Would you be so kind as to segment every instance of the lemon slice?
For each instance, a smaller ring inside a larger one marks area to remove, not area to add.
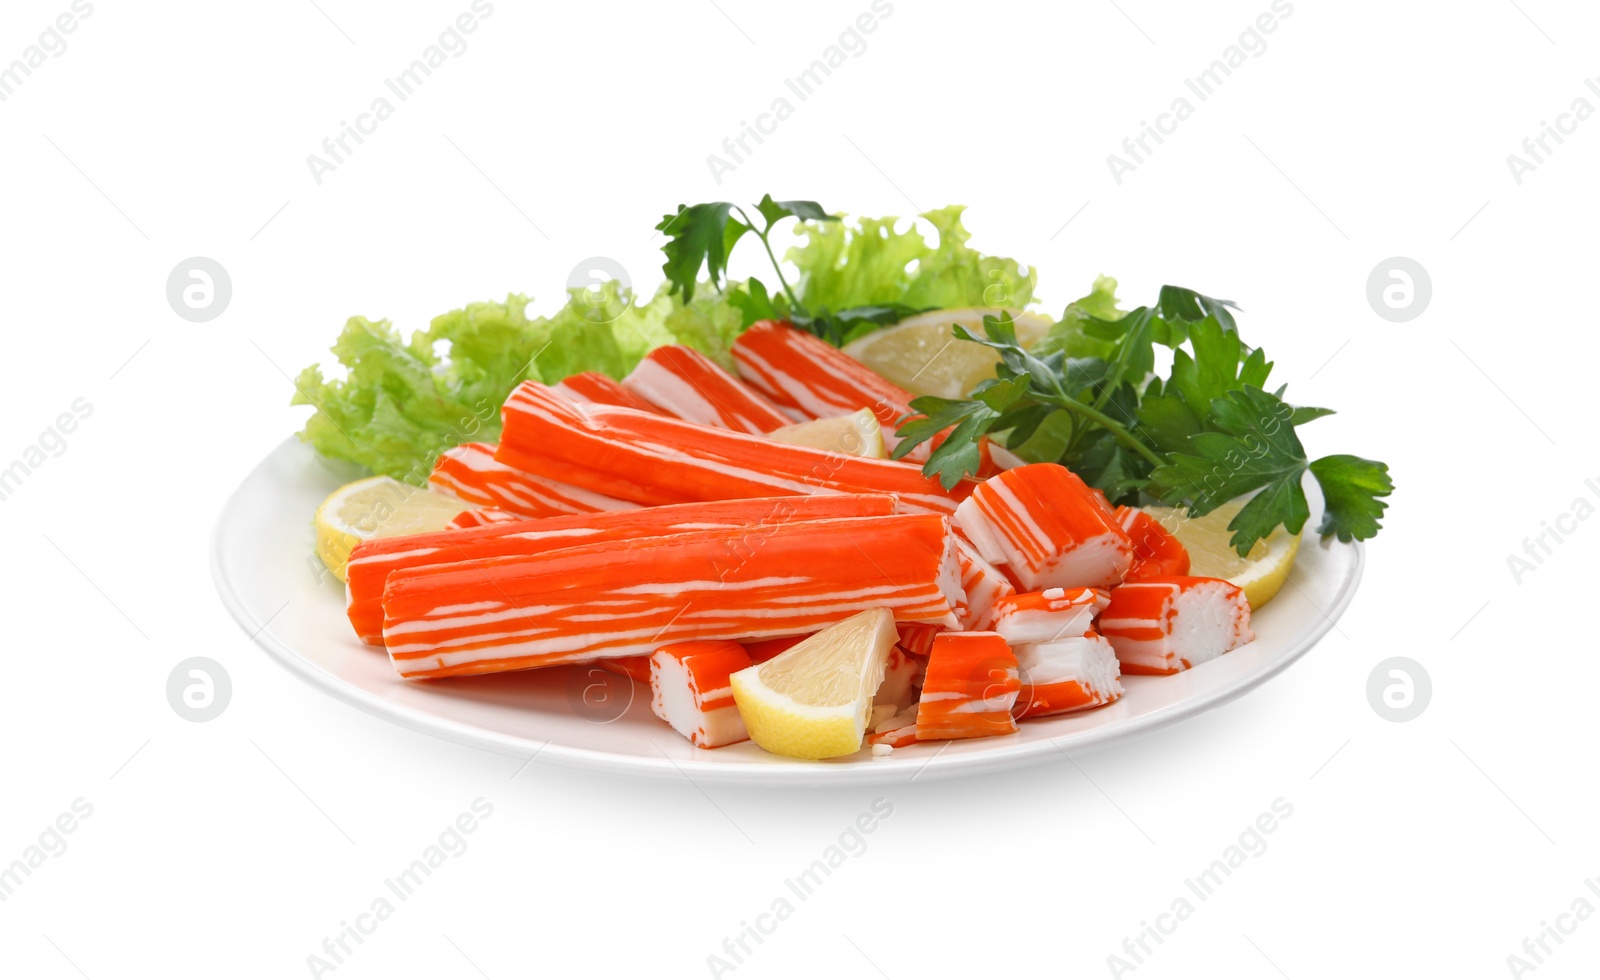
[[[335,576],[343,581],[350,552],[357,544],[369,539],[442,530],[471,506],[456,498],[403,483],[387,476],[376,476],[347,484],[332,493],[320,506],[315,515],[316,553]]]
[[[860,748],[876,691],[883,680],[887,659],[897,637],[893,614],[886,608],[864,611],[820,631],[771,660],[734,673],[730,679],[736,705],[753,741],[771,753],[802,759],[822,759],[852,754]]]
[[[1185,509],[1155,506],[1143,508],[1154,517],[1186,547],[1191,559],[1190,575],[1225,579],[1242,588],[1252,610],[1260,608],[1278,593],[1291,571],[1300,545],[1300,536],[1280,526],[1271,535],[1255,544],[1246,557],[1241,558],[1229,541],[1233,533],[1226,528],[1247,501],[1242,498],[1223,505],[1201,517],[1189,518]]]
[[[913,394],[965,399],[978,382],[994,375],[1000,354],[980,344],[954,338],[951,326],[959,324],[975,335],[983,335],[983,316],[999,316],[1001,307],[938,310],[916,315],[894,325],[869,334],[846,346],[844,352]],[[1050,316],[1011,309],[1019,342],[1026,347],[1044,335],[1055,321]]]
[[[803,422],[783,427],[768,433],[769,437],[781,442],[821,449],[842,454],[880,459],[887,458],[880,425],[870,409],[862,409],[849,415]]]

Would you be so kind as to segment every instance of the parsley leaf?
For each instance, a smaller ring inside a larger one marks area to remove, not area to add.
[[[1336,535],[1340,541],[1362,540],[1376,535],[1380,527],[1380,520],[1388,504],[1378,498],[1390,495],[1394,488],[1386,464],[1349,455],[1333,455],[1323,457],[1311,463],[1309,467],[1322,489],[1326,507],[1318,532],[1323,535]]]
[[[736,243],[750,228],[749,224],[733,218],[731,213],[738,208],[729,202],[714,202],[689,206],[680,205],[676,213],[664,216],[655,228],[669,237],[662,250],[666,257],[663,270],[670,285],[670,292],[682,292],[685,302],[692,300],[701,267],[705,267],[712,286],[716,288],[725,272],[728,256]]]

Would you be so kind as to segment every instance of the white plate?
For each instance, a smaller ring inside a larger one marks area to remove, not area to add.
[[[713,750],[696,749],[651,714],[647,687],[590,667],[567,667],[437,681],[404,681],[392,670],[382,650],[359,642],[345,619],[343,586],[314,558],[311,516],[328,493],[357,474],[325,461],[293,438],[275,449],[242,483],[221,514],[214,543],[213,572],[223,602],[255,642],[312,685],[382,718],[459,742],[538,760],[589,769],[673,777],[686,774],[697,782],[778,785],[887,783],[1020,766],[1139,735],[1227,702],[1275,675],[1312,647],[1346,608],[1359,582],[1363,559],[1361,546],[1320,541],[1309,530],[1288,586],[1253,619],[1257,641],[1195,669],[1170,677],[1125,677],[1125,697],[1102,709],[1030,721],[1011,736],[909,746],[877,760],[864,752],[845,759],[809,763],[770,755],[748,742]],[[1309,480],[1313,529],[1321,516],[1321,502]]]

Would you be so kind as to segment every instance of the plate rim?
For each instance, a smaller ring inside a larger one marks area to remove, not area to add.
[[[666,779],[685,777],[692,782],[753,787],[770,787],[886,785],[926,777],[931,779],[1007,770],[1038,763],[1056,753],[1092,751],[1113,743],[1141,738],[1228,703],[1271,680],[1301,658],[1331,631],[1353,600],[1365,572],[1365,549],[1361,541],[1333,543],[1352,550],[1353,560],[1339,582],[1332,607],[1320,611],[1320,621],[1280,657],[1228,685],[1136,717],[1122,725],[1101,726],[1068,735],[996,746],[992,750],[940,760],[942,748],[926,759],[870,758],[848,763],[787,760],[780,762],[705,762],[695,758],[676,760],[651,738],[661,757],[656,759],[558,744],[551,738],[529,752],[528,739],[445,718],[414,706],[395,704],[323,670],[271,633],[266,626],[251,630],[252,616],[226,567],[223,550],[230,514],[255,477],[288,445],[305,445],[291,435],[261,458],[228,494],[213,520],[209,554],[213,583],[223,604],[241,631],[278,663],[322,693],[380,719],[454,743],[523,759],[528,763],[539,761],[574,769]],[[709,751],[690,747],[693,754]]]

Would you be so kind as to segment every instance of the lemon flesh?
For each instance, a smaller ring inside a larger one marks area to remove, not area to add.
[[[824,629],[771,660],[734,673],[730,679],[736,705],[753,741],[771,753],[797,758],[815,760],[853,754],[860,748],[876,691],[882,682],[888,657],[897,637],[893,615],[889,610],[881,608],[864,611]]]
[[[813,420],[783,427],[768,433],[769,438],[786,443],[821,449],[846,455],[883,459],[887,457],[881,427],[870,409],[862,409],[849,415]]]
[[[1184,545],[1191,558],[1190,575],[1225,579],[1242,588],[1252,610],[1260,608],[1278,593],[1292,569],[1300,544],[1300,534],[1290,534],[1282,525],[1253,546],[1247,556],[1241,558],[1229,541],[1233,533],[1226,528],[1247,501],[1243,498],[1227,503],[1200,517],[1191,518],[1183,508],[1153,506],[1144,508]]]
[[[343,581],[351,550],[364,540],[442,530],[471,506],[454,497],[406,484],[386,476],[376,476],[347,484],[332,493],[319,507],[314,518],[317,555],[336,577]]]
[[[967,397],[977,382],[993,377],[1000,358],[997,351],[980,344],[955,338],[951,327],[959,324],[975,335],[984,335],[983,316],[997,316],[1003,311],[999,307],[933,310],[864,336],[844,348],[844,352],[913,394],[959,399]],[[1019,343],[1027,347],[1044,335],[1055,321],[1047,315],[1007,309],[1013,318]]]

